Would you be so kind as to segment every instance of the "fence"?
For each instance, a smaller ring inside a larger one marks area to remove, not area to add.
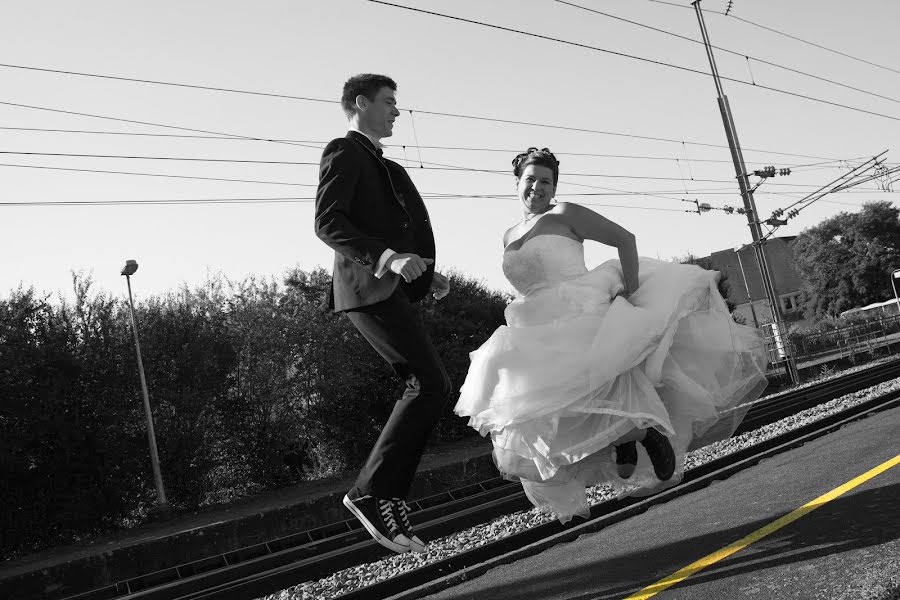
[[[900,350],[900,314],[864,321],[831,330],[812,333],[792,333],[785,335],[767,335],[765,341],[771,373],[776,374],[786,370],[785,355],[790,353],[798,369],[834,360],[848,359],[855,364],[861,354],[868,354],[872,357],[882,352],[886,354]]]

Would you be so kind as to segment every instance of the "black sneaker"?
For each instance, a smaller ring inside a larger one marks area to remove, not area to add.
[[[655,474],[661,481],[665,481],[671,478],[674,473],[676,461],[673,448],[667,437],[662,434],[654,428],[649,428],[644,439],[641,442],[644,446],[653,465]]]
[[[409,508],[405,501],[398,498],[392,499],[395,519],[403,533],[410,543],[410,549],[415,552],[422,553],[426,553],[426,545],[412,530],[408,517],[408,512]]]
[[[378,499],[368,495],[351,500],[347,494],[343,499],[343,503],[355,516],[374,539],[383,546],[397,553],[404,553],[410,550],[410,540],[404,535],[397,522],[394,515],[393,503],[389,500]]]
[[[620,444],[615,446],[616,460],[617,470],[620,477],[627,480],[634,473],[638,460],[638,456],[635,441]]]

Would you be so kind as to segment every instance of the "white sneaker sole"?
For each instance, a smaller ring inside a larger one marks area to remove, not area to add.
[[[397,543],[383,536],[356,507],[350,499],[345,495],[343,499],[343,504],[358,520],[374,540],[384,547],[397,553],[405,553],[411,550],[410,546]]]
[[[417,537],[414,539],[410,539],[410,550],[414,552],[422,554],[427,553],[427,545],[423,542]]]

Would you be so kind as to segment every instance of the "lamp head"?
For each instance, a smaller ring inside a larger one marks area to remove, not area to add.
[[[128,276],[133,275],[137,271],[138,267],[138,263],[134,260],[129,259],[124,266],[121,271],[121,275]]]

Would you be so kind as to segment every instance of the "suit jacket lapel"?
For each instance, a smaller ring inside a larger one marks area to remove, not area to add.
[[[364,135],[352,130],[347,133],[347,137],[355,141],[377,160],[379,164],[384,171],[388,178],[395,200],[406,210],[406,204],[403,198],[398,193],[389,169],[382,158],[378,154],[371,141]]]

